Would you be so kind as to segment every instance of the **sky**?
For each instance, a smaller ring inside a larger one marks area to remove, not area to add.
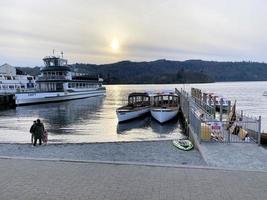
[[[250,61],[267,62],[267,0],[261,0],[134,0],[23,0],[0,0],[0,64],[7,63],[17,66],[42,66],[42,57],[52,55],[53,49],[58,56],[62,50],[66,59],[71,63],[93,63],[100,64],[116,62],[121,60],[148,61],[161,59],[180,60],[195,59],[225,61]]]

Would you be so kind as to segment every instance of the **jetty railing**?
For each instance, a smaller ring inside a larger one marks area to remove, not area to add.
[[[220,112],[220,119],[216,119],[216,112],[215,107],[211,105],[206,103],[206,101],[202,102],[200,95],[196,89],[196,95],[192,96],[182,89],[180,91],[176,89],[176,93],[180,96],[180,107],[185,119],[187,123],[188,129],[195,134],[200,142],[215,142],[238,143],[260,143],[261,131],[261,117],[257,118],[253,117],[249,117],[242,112],[237,114],[237,120],[233,121],[222,119],[222,116]]]
[[[234,143],[258,143],[260,138],[260,118],[256,120],[251,120],[235,121],[235,122],[227,120],[221,120],[223,121],[216,120],[212,120],[202,119],[196,112],[195,114],[193,110],[190,114],[190,127],[193,132],[197,135],[199,142],[211,142]]]

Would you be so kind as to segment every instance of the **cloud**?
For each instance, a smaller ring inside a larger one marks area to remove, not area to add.
[[[237,0],[233,1],[227,0],[222,1],[202,0],[197,1],[191,0],[186,1],[178,0],[148,0],[139,2],[127,0],[108,0],[104,1],[88,0],[49,0],[45,1],[37,0],[11,0],[7,1],[0,1],[0,62],[7,62],[19,65],[40,65],[42,57],[47,55],[52,49],[63,50],[71,62],[106,63],[121,60],[146,60],[166,58],[183,60],[192,58],[222,60],[250,60],[267,61],[267,34],[267,21],[265,9],[267,6],[267,2],[263,0]],[[121,48],[120,53],[114,54],[109,47],[113,38],[118,38]]]

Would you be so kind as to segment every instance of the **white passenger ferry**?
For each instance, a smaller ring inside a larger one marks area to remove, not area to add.
[[[43,59],[45,66],[41,71],[41,75],[37,78],[36,82],[37,88],[35,92],[23,92],[15,94],[16,100],[16,105],[22,105],[40,103],[52,102],[61,101],[91,97],[96,96],[101,96],[105,95],[105,89],[102,85],[103,79],[98,76],[91,76],[87,74],[83,74],[74,72],[68,64],[66,59],[54,56],[50,56]]]

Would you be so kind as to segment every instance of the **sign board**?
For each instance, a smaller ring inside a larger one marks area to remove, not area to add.
[[[222,123],[220,122],[211,122],[210,125],[211,130],[214,131],[221,131],[222,129]]]

